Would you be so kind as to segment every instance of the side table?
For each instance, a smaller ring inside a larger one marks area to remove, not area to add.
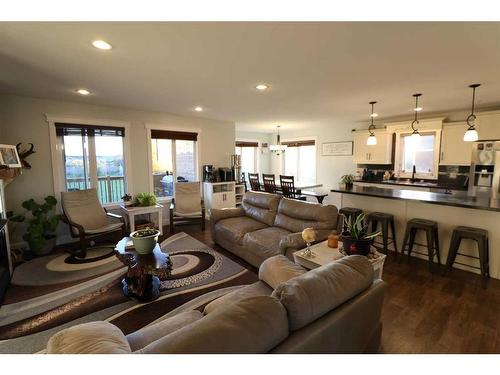
[[[156,224],[161,235],[163,234],[162,215],[163,206],[159,204],[154,205],[156,206],[135,207],[120,205],[122,212],[126,215],[129,226],[130,232],[135,231],[135,216],[145,214],[156,214],[156,220],[155,224]]]
[[[166,279],[170,277],[172,269],[172,263],[168,254],[163,252],[158,243],[153,252],[149,254],[139,254],[135,251],[130,237],[125,237],[118,242],[115,248],[115,253],[117,257],[122,263],[128,267],[127,274],[121,283],[123,292],[126,296],[134,297],[143,302],[151,301],[157,299],[160,294],[160,279]]]
[[[304,256],[303,249],[293,253],[294,261],[303,267],[310,270],[321,266],[331,262],[337,261],[345,256],[340,250],[342,247],[342,242],[339,242],[339,247],[334,249],[327,246],[328,241],[324,241],[311,246],[310,248],[313,254],[312,256]],[[386,258],[384,254],[377,252],[373,246],[371,252],[367,257],[370,262],[371,262],[374,269],[374,279],[382,279],[383,266]]]

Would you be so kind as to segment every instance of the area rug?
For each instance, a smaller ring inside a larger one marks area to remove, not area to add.
[[[0,353],[35,353],[44,349],[49,338],[60,330],[80,323],[98,320],[106,320],[116,325],[127,334],[176,312],[180,309],[194,307],[187,302],[195,303],[194,308],[199,307],[229,290],[242,285],[251,283],[257,280],[257,275],[184,233],[179,233],[165,240],[161,245],[162,250],[170,254],[173,265],[172,278],[162,281],[160,298],[149,303],[140,303],[123,295],[120,284],[126,269],[123,265],[112,253],[113,247],[101,247],[90,250],[85,262],[79,261],[67,254],[60,254],[38,258],[20,265],[15,269],[11,283],[0,311]]]

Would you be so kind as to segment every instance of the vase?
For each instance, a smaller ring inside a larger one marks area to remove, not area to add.
[[[157,229],[154,234],[148,236],[142,237],[134,237],[134,234],[141,231],[139,230],[131,233],[130,236],[132,239],[133,244],[135,249],[139,254],[143,255],[152,253],[156,245],[160,233]]]
[[[364,239],[358,240],[353,238],[349,236],[342,235],[343,248],[346,254],[351,255],[363,255],[365,256],[369,254],[371,245],[373,243],[373,239]]]

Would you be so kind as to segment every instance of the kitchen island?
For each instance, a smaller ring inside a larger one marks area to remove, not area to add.
[[[393,214],[395,219],[398,250],[401,252],[403,238],[407,220],[419,218],[437,221],[439,229],[441,264],[446,263],[451,236],[453,228],[457,226],[469,226],[488,230],[489,234],[490,276],[500,280],[500,201],[493,199],[485,199],[469,197],[465,194],[453,195],[433,192],[383,188],[364,186],[355,186],[349,189],[343,188],[331,189],[331,193],[338,193],[340,197],[341,207],[355,207],[367,212],[377,211]],[[466,256],[458,255],[456,261],[464,264],[463,265],[455,263],[454,267],[477,273],[480,271],[469,266],[479,266],[479,261]],[[469,240],[463,240],[459,252],[474,257],[478,256],[476,243]],[[420,233],[417,236],[414,250],[426,254],[426,247],[417,244],[425,244],[425,236]],[[423,259],[428,259],[424,256],[413,252],[412,255]]]

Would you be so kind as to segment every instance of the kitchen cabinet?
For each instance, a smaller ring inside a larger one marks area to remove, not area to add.
[[[477,114],[476,125],[478,132],[479,140],[500,140],[500,111],[493,111],[491,112],[485,112]]]
[[[463,141],[464,134],[467,129],[467,126],[465,122],[460,122],[462,123],[443,124],[442,132],[441,134],[440,165],[457,165],[470,166],[471,162],[472,142],[467,142]]]
[[[207,216],[210,217],[211,211],[213,209],[234,208],[236,205],[236,186],[235,182],[224,182],[214,183],[204,182],[203,187],[204,202],[207,212]]]
[[[377,145],[367,145],[366,143],[370,133],[366,131],[356,131],[354,134],[354,140],[353,163],[358,164],[392,164],[392,154],[393,140],[392,133],[377,131],[375,133],[377,140]]]

